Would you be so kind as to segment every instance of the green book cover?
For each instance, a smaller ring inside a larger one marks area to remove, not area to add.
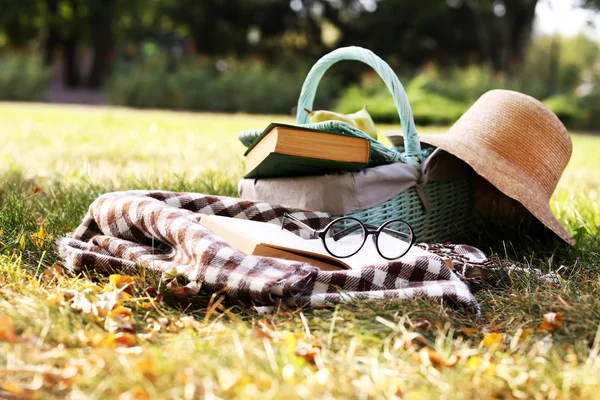
[[[342,162],[313,158],[309,158],[276,153],[272,152],[254,169],[243,177],[248,178],[288,177],[296,176],[319,175],[329,173],[345,171],[353,172],[361,170],[367,167],[368,163],[358,163]]]
[[[355,172],[363,169],[367,167],[369,163],[358,163],[297,156],[271,152],[263,161],[243,177],[248,178],[292,177],[297,176],[318,175],[337,172]],[[272,130],[276,127],[284,127],[315,132],[315,130],[291,125],[276,123],[271,123],[246,151],[245,156]],[[323,132],[325,134],[346,136],[341,133]],[[371,144],[367,141],[369,148]]]

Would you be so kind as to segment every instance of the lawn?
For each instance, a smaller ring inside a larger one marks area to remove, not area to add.
[[[569,277],[555,286],[524,273],[500,272],[493,283],[475,292],[483,310],[481,318],[423,299],[407,301],[356,303],[321,309],[290,310],[282,308],[267,316],[231,303],[218,294],[178,297],[167,292],[162,302],[155,302],[148,288],[164,289],[161,283],[135,277],[131,295],[122,294],[115,300],[132,312],[128,318],[136,333],[115,335],[104,328],[112,317],[99,310],[95,316],[88,300],[112,294],[128,277],[65,276],[57,266],[53,240],[77,226],[94,197],[107,191],[140,188],[236,195],[236,184],[242,172],[242,147],[235,138],[239,130],[265,126],[272,121],[293,122],[288,117],[210,114],[0,103],[0,398],[119,398],[123,399],[194,398],[381,398],[597,398],[600,380],[600,136],[573,133],[574,155],[551,202],[556,214],[577,237],[577,246],[546,251],[513,251],[509,245],[495,251],[522,267],[550,272],[564,265],[572,271]],[[542,324],[547,313],[556,313],[554,319]]]

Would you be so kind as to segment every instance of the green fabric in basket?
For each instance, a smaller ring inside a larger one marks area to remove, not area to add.
[[[338,121],[326,121],[321,123],[309,124],[303,124],[298,126],[321,131],[340,134],[348,136],[365,138],[370,141],[370,158],[368,167],[372,167],[397,162],[405,162],[403,155],[397,151],[372,138],[367,134],[359,130],[344,122]],[[238,138],[245,147],[250,147],[253,143],[264,131],[264,129],[250,130],[240,132]]]

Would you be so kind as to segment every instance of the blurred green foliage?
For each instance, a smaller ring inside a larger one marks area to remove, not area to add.
[[[108,93],[110,101],[114,104],[145,108],[167,108],[185,110],[285,114],[290,114],[297,103],[302,83],[311,65],[281,65],[269,66],[258,60],[241,61],[209,58],[202,60],[188,60],[172,65],[165,59],[159,57],[145,62],[122,66],[113,75],[108,84]],[[319,88],[317,99],[320,105],[332,104],[340,89],[339,79],[332,77],[323,81]]]
[[[525,61],[510,74],[495,72],[489,68],[479,65],[441,68],[434,64],[428,64],[414,76],[406,75],[400,77],[410,101],[416,123],[422,125],[434,124],[441,125],[454,122],[482,94],[492,89],[509,89],[528,94],[541,100],[569,127],[581,129],[600,129],[600,45],[586,36],[566,37],[548,35],[536,38],[529,47]],[[336,103],[335,110],[346,113],[352,112],[367,104],[371,115],[377,120],[385,122],[398,122],[398,116],[390,93],[375,74],[370,73],[364,76],[360,84],[348,87]]]
[[[41,100],[47,88],[50,75],[49,70],[41,61],[39,57],[27,55],[8,55],[0,58],[0,100],[25,101],[32,101]]]

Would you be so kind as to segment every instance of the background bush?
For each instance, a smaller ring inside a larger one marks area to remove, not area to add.
[[[44,66],[39,57],[24,55],[3,55],[0,59],[0,100],[21,101],[33,101],[42,100],[46,91],[50,77],[50,72],[48,68]]]
[[[243,61],[187,60],[171,67],[166,59],[156,59],[144,63],[122,66],[113,75],[108,86],[109,100],[114,104],[146,108],[167,108],[185,110],[260,113],[289,114],[296,106],[303,80],[311,66],[296,66],[292,69],[286,65],[270,66],[255,60]],[[318,104],[332,104],[340,91],[338,79],[330,78],[320,84],[317,98]]]
[[[409,97],[416,123],[420,125],[447,125],[452,123],[486,91],[497,88],[511,89],[533,96],[543,101],[571,129],[600,129],[600,45],[584,36],[567,38],[549,35],[535,39],[529,47],[526,59],[508,73],[495,73],[485,66],[476,65],[439,67],[430,62],[418,70],[399,66],[397,71]],[[107,88],[110,103],[120,105],[143,108],[161,108],[182,110],[276,114],[289,114],[294,111],[302,84],[312,64],[306,60],[299,63],[297,55],[279,57],[277,64],[267,63],[259,58],[225,59],[186,56],[174,58],[161,52],[140,61],[115,64]],[[351,62],[338,64],[330,70],[320,84],[314,109],[332,109],[345,113],[355,112],[367,104],[371,114],[377,122],[398,123],[398,115],[390,94],[377,74],[365,66]],[[50,71],[42,63],[39,57],[29,55],[5,54],[0,59],[0,100],[33,101],[42,100],[49,83]]]
[[[494,89],[508,89],[518,91],[540,99],[558,116],[567,127],[577,129],[600,129],[600,46],[584,36],[568,38],[557,36],[544,36],[534,40],[529,48],[525,62],[514,68],[510,75],[494,73],[488,67],[477,65],[440,68],[432,64],[425,66],[417,75],[400,77],[412,107],[416,123],[422,125],[432,124],[445,125],[452,123],[485,92]],[[368,74],[359,84],[346,89],[339,99],[335,108],[342,113],[352,112],[367,104],[375,120],[395,123],[399,120],[389,92],[376,74]]]

